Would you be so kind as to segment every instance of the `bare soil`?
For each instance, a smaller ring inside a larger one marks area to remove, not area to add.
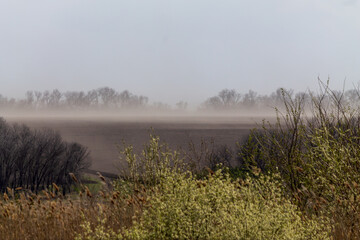
[[[190,140],[199,145],[202,139],[209,141],[212,139],[216,145],[226,145],[233,148],[236,146],[236,142],[243,139],[249,133],[250,129],[256,127],[256,123],[260,123],[262,119],[258,117],[254,118],[248,117],[209,117],[205,116],[199,117],[155,117],[151,118],[147,117],[113,117],[109,118],[101,117],[84,118],[78,117],[23,117],[6,117],[5,119],[9,122],[23,123],[35,129],[50,128],[59,132],[65,141],[77,142],[87,147],[90,151],[90,156],[92,163],[91,169],[93,170],[111,173],[118,173],[123,164],[119,159],[119,147],[123,147],[123,142],[133,145],[138,153],[142,150],[143,146],[149,139],[149,135],[152,131],[168,144],[173,149],[181,148],[187,150]]]

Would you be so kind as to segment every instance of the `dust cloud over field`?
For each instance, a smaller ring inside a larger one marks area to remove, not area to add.
[[[91,169],[93,170],[111,173],[119,173],[119,168],[122,168],[123,164],[119,159],[119,147],[123,146],[123,142],[133,145],[137,153],[139,154],[153,129],[154,133],[160,136],[161,140],[167,142],[170,147],[174,149],[182,148],[185,152],[188,148],[189,142],[194,142],[195,146],[199,146],[202,140],[209,141],[213,140],[215,145],[226,145],[235,149],[236,142],[244,138],[252,128],[256,127],[256,123],[261,123],[263,118],[259,114],[245,115],[224,114],[220,115],[210,114],[140,114],[109,114],[100,113],[96,114],[92,113],[58,113],[52,113],[32,115],[28,113],[24,114],[10,114],[4,117],[8,122],[25,124],[36,129],[50,128],[58,131],[65,140],[77,142],[87,147],[90,151],[90,156],[92,163]],[[271,115],[266,117],[271,120]]]

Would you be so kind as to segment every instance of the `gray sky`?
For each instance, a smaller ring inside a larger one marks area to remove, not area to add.
[[[234,88],[242,93],[252,89],[262,94],[271,92],[280,86],[297,90],[316,89],[318,76],[325,80],[330,76],[333,88],[341,88],[345,78],[348,88],[360,81],[360,3],[356,0],[155,0],[63,0],[59,1],[43,0],[0,0],[0,93],[6,96],[23,97],[26,90],[43,90],[57,88],[62,91],[71,90],[87,90],[104,86],[112,87],[120,91],[127,89],[134,93],[148,96],[153,101],[163,101],[173,104],[181,99],[196,104],[201,102],[224,88]]]

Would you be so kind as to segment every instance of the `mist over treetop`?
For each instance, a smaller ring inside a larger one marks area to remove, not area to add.
[[[303,98],[305,106],[311,104],[311,99],[321,94],[311,91],[301,92],[280,88],[269,94],[262,95],[253,90],[243,93],[234,89],[222,89],[217,95],[209,97],[198,106],[194,106],[186,101],[180,100],[174,105],[162,102],[153,102],[146,96],[134,94],[127,90],[119,91],[109,87],[103,87],[87,91],[66,91],[62,92],[57,89],[42,91],[27,91],[24,98],[17,99],[6,97],[0,94],[0,109],[4,111],[10,111],[14,112],[31,110],[37,112],[52,111],[50,112],[71,111],[110,111],[114,113],[136,112],[152,114],[155,110],[158,113],[220,113],[233,113],[233,114],[259,111],[272,112],[274,108],[282,109],[283,105],[284,93],[287,97],[296,99]],[[355,105],[359,102],[359,93],[357,89],[352,89],[344,91],[331,90],[332,94],[336,96],[341,102],[348,103]]]

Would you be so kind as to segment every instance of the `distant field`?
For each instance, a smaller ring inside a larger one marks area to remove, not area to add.
[[[112,173],[118,173],[118,169],[121,165],[119,157],[118,145],[124,141],[128,144],[132,144],[136,150],[141,150],[144,143],[146,143],[151,129],[173,148],[181,148],[186,149],[190,140],[199,145],[202,139],[208,140],[213,139],[216,144],[225,144],[231,147],[235,147],[236,142],[248,134],[250,129],[256,126],[255,122],[261,122],[261,118],[239,117],[178,117],[159,117],[147,118],[139,116],[140,117],[110,118],[99,117],[88,119],[90,118],[53,117],[49,118],[41,117],[7,117],[6,120],[12,122],[24,123],[33,128],[51,128],[59,131],[63,138],[68,141],[74,141],[83,144],[89,148],[92,161],[91,169],[94,170]]]

